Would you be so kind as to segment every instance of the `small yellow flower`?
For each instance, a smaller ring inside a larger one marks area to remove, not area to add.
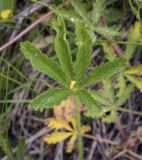
[[[12,14],[12,10],[8,9],[4,10],[0,13],[1,18],[4,19],[8,19]]]
[[[73,89],[76,84],[76,81],[72,80],[70,83],[69,88],[72,89]]]
[[[78,135],[77,128],[76,119],[72,116],[70,115],[68,119],[69,119],[69,122],[68,122],[64,120],[58,120],[55,118],[53,118],[49,119],[48,123],[48,127],[52,129],[56,129],[57,130],[54,132],[50,134],[45,135],[43,138],[44,141],[49,144],[55,144],[65,140],[65,139],[70,138],[67,144],[66,151],[66,152],[71,153],[74,147],[76,139],[77,139],[77,133]],[[91,127],[88,125],[84,125],[81,127],[81,131],[82,135],[87,132],[91,130]],[[62,132],[56,131],[58,130],[60,129],[65,129],[66,131],[67,132]]]

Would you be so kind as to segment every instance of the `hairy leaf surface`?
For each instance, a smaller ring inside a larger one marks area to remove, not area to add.
[[[91,59],[92,43],[91,37],[90,36],[88,32],[87,31],[87,30],[82,22],[78,22],[76,26],[76,39],[78,47],[78,51],[76,57],[76,79],[78,83],[79,83],[84,74],[88,67],[90,63]]]
[[[99,116],[100,112],[101,112],[101,108],[97,102],[96,102],[88,91],[84,89],[80,89],[82,90],[78,90],[77,93],[78,96],[81,102],[82,103],[86,105],[87,106],[87,110],[86,115],[89,116],[93,114],[95,116]]]
[[[71,95],[71,94],[70,90],[63,88],[59,89],[50,89],[45,92],[41,94],[33,100],[32,101],[30,104],[33,109],[37,110],[40,109],[38,110],[43,110],[45,108],[51,108],[59,104],[60,104],[61,101],[65,99],[70,95]]]
[[[59,8],[53,5],[50,5],[50,9],[56,14],[61,17],[67,18],[69,21],[69,19],[72,20],[77,20],[81,19],[79,15],[73,10],[75,9],[68,9],[68,10],[63,8]]]
[[[49,58],[44,54],[42,54],[42,53],[38,48],[37,49],[35,45],[29,42],[22,42],[21,44],[20,42],[21,49],[27,59],[30,60],[31,63],[33,67],[42,72],[43,72],[48,75],[52,78],[60,82],[60,83],[65,85],[66,83],[65,77],[62,71],[59,67],[58,64],[51,59]]]
[[[64,21],[63,22],[62,18],[58,18],[58,21],[54,23],[54,27],[57,32],[57,35],[55,39],[55,47],[56,53],[60,63],[62,69],[64,73],[65,73],[69,80],[72,80],[73,79],[73,75],[72,70],[73,72],[72,65],[72,60],[71,53],[68,41],[66,39],[66,31]]]
[[[126,90],[121,94],[121,98],[120,96],[115,103],[116,107],[120,107],[122,105],[130,98],[131,94],[134,90],[135,88],[133,84],[131,84],[127,86],[128,87],[124,89]]]
[[[110,62],[106,62],[99,65],[95,67],[95,69],[91,72],[87,78],[83,83],[82,86],[87,86],[93,84],[94,84],[105,79],[107,79],[114,75],[115,74],[123,70],[126,66],[126,60],[122,58],[116,58],[114,61]]]

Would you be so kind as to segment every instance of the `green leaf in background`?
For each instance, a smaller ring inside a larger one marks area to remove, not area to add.
[[[132,13],[136,16],[139,16],[138,9],[132,4],[132,0],[128,0],[129,4],[131,8]]]
[[[100,92],[95,90],[92,90],[88,92],[91,94],[91,95],[95,100],[96,101],[100,104],[104,106],[105,105],[110,105],[110,103],[107,98],[103,96]]]
[[[122,58],[116,58],[114,61],[110,62],[106,62],[99,65],[95,67],[93,71],[91,72],[83,83],[82,86],[87,86],[93,84],[94,84],[105,79],[107,79],[114,75],[115,74],[123,70],[126,66],[126,60]]]
[[[36,97],[30,104],[31,107],[35,110],[43,110],[45,108],[52,108],[57,105],[63,100],[66,99],[70,94],[71,96],[71,91],[67,89],[63,88],[59,88],[61,89],[49,89],[45,92]]]
[[[13,13],[15,4],[15,0],[0,0],[0,18],[5,19],[7,19],[11,17]]]
[[[107,27],[97,26],[96,28],[95,26],[95,31],[102,35],[109,36],[119,36],[120,34],[121,33],[117,31],[115,27],[115,29],[111,27]]]
[[[53,60],[49,58],[44,54],[42,54],[42,52],[37,48],[36,48],[34,44],[27,42],[22,42],[20,43],[21,49],[21,50],[24,54],[27,59],[31,61],[32,66],[41,72],[43,72],[48,75],[52,78],[60,82],[60,83],[65,85],[66,83],[65,77],[62,71],[59,67],[58,64],[56,64]]]
[[[16,160],[23,160],[25,156],[26,144],[25,139],[20,139],[17,146],[16,155]]]
[[[88,14],[86,9],[81,1],[73,0],[71,0],[71,4],[74,8],[76,12],[76,14],[77,12],[79,16],[83,18],[83,20],[88,22],[89,21],[88,18]]]
[[[63,71],[70,81],[73,80],[73,76],[72,61],[71,53],[68,41],[66,39],[66,31],[64,22],[62,18],[58,18],[57,22],[54,23],[54,27],[57,32],[57,35],[55,39],[55,47],[56,53],[60,63],[61,67]]]
[[[85,114],[88,116],[91,116],[96,117],[94,116],[98,117],[99,116],[101,112],[101,108],[97,102],[96,102],[88,91],[84,89],[80,89],[82,90],[78,90],[77,93],[78,96],[82,104],[85,104],[87,106],[87,110]]]
[[[125,92],[126,86],[126,82],[125,78],[123,74],[121,74],[118,76],[116,82],[117,80],[116,86],[118,91],[116,97],[121,98],[119,97],[123,97],[122,96]]]
[[[142,90],[142,78],[137,77],[129,75],[125,75],[130,82],[134,84],[135,84],[135,86],[141,90]]]
[[[104,11],[106,7],[106,2],[105,4],[106,0],[96,0],[94,4],[93,2],[93,9],[92,14],[93,20],[92,18],[93,24],[95,24],[99,21],[100,17],[101,16],[102,16]]]
[[[50,5],[50,9],[57,15],[60,17],[63,17],[68,19],[69,21],[69,19],[72,20],[77,20],[81,19],[79,15],[73,10],[75,9],[69,9],[67,10],[63,8],[59,8],[53,5]]]
[[[124,11],[118,9],[113,7],[110,8],[109,8],[105,11],[105,15],[107,22],[111,22],[111,23],[115,22],[118,23],[119,22],[120,24],[120,21],[124,15]]]
[[[125,71],[125,74],[136,75],[142,75],[142,64],[135,66],[130,68]]]
[[[79,83],[88,67],[90,63],[91,59],[92,43],[91,37],[90,36],[87,31],[87,29],[86,29],[84,24],[82,22],[78,22],[76,25],[76,40],[78,47],[78,49],[76,57],[76,81]]]
[[[134,88],[135,88],[133,84],[128,85],[125,89],[125,91],[121,94],[120,98],[119,96],[115,103],[116,108],[117,107],[120,107],[122,105],[128,100],[131,95],[131,94],[134,90]]]
[[[130,42],[137,43],[141,37],[141,25],[140,21],[136,21],[134,25],[135,26],[131,26],[130,31],[128,33],[128,42]],[[124,55],[124,59],[125,58],[129,61],[132,57],[135,52],[135,51],[137,47],[137,45],[135,45],[127,44],[126,47]]]
[[[106,42],[102,42],[100,43],[103,47],[103,49],[106,57],[109,61],[113,61],[116,57],[116,54],[114,49],[111,44],[110,44]]]
[[[104,94],[104,96],[109,100],[110,104],[112,104],[113,106],[115,98],[113,86],[111,82],[112,81],[107,80],[103,80],[103,87],[105,96]]]

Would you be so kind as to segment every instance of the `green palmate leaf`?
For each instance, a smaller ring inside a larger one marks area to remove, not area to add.
[[[133,84],[128,85],[125,89],[125,91],[121,94],[120,98],[119,96],[115,103],[116,108],[117,107],[120,107],[122,105],[128,100],[131,95],[131,94],[134,90],[134,88],[135,88]]]
[[[71,53],[68,41],[66,39],[66,31],[64,22],[62,18],[58,18],[57,22],[54,23],[54,27],[57,32],[57,35],[55,39],[55,47],[56,53],[60,63],[62,69],[64,73],[65,73],[69,80],[72,80],[73,79],[72,66],[72,60]]]
[[[78,96],[81,102],[82,103],[86,105],[87,106],[87,110],[86,115],[89,116],[93,116],[91,115],[98,117],[99,116],[101,112],[101,108],[97,102],[96,102],[88,91],[84,89],[80,89],[82,90],[78,90],[77,93]]]
[[[116,97],[119,97],[117,98],[121,97],[122,97],[122,96],[125,92],[126,87],[126,83],[125,78],[123,74],[120,74],[117,78],[117,86],[116,86],[118,90]]]
[[[102,105],[109,106],[110,104],[110,103],[106,97],[103,96],[105,95],[103,95],[97,91],[95,90],[93,90],[89,92],[94,99],[100,104]]]
[[[116,58],[114,61],[110,62],[106,62],[99,65],[95,67],[95,68],[86,79],[83,83],[82,86],[87,86],[93,84],[94,84],[105,79],[107,79],[114,75],[115,74],[123,70],[126,66],[126,60],[122,58]]]
[[[51,108],[59,104],[62,100],[66,99],[70,94],[71,96],[71,91],[67,89],[63,88],[59,89],[50,89],[47,91],[41,94],[33,100],[32,101],[30,104],[33,109],[37,110],[40,109],[38,110],[43,110],[45,108]]]
[[[46,56],[47,55],[42,54],[42,52],[31,43],[27,42],[22,42],[21,44],[20,42],[21,49],[27,59],[30,60],[31,63],[33,67],[40,71],[45,73],[51,77],[52,78],[60,82],[60,83],[65,85],[67,83],[65,79],[65,77],[62,71],[59,67],[57,63],[56,63],[51,59]]]
[[[109,100],[110,104],[113,104],[115,99],[113,86],[112,85],[111,81],[107,80],[103,80],[103,86],[104,92],[104,96]]]
[[[91,58],[92,44],[92,40],[89,33],[88,34],[86,27],[85,29],[85,25],[81,22],[78,22],[76,25],[76,39],[78,47],[78,51],[76,57],[76,81],[79,83],[84,74],[87,69],[89,64],[90,64]]]

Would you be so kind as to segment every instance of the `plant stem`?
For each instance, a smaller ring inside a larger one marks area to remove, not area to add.
[[[137,115],[142,116],[142,113],[137,111],[132,110],[123,108],[119,108],[116,110],[123,112],[125,112]]]
[[[79,156],[79,160],[83,160],[83,145],[82,140],[81,129],[81,125],[80,110],[78,96],[75,96],[76,111],[76,119],[77,123],[78,137],[78,146]]]

